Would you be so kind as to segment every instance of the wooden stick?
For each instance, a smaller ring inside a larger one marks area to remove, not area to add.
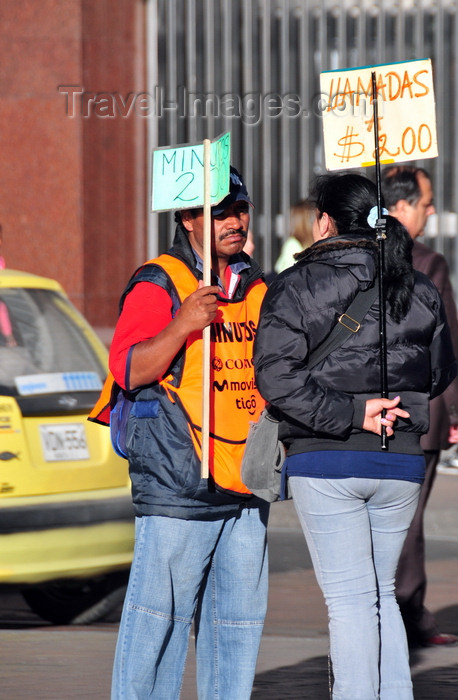
[[[202,387],[202,446],[201,469],[201,478],[208,479],[209,475],[209,435],[210,413],[210,326],[206,326],[203,331],[203,363],[202,372],[203,376]],[[205,287],[211,285],[211,206],[210,199],[211,189],[210,156],[211,142],[208,138],[203,141],[204,151],[204,235],[203,246],[204,250],[203,261],[203,281]]]

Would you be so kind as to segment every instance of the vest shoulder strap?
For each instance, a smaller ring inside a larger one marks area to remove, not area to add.
[[[145,262],[133,275],[129,281],[122,295],[120,303],[120,311],[121,311],[126,297],[133,287],[139,282],[147,281],[156,284],[165,290],[170,296],[172,300],[172,315],[175,316],[177,310],[185,298],[196,289],[196,278],[186,264],[177,258],[168,254],[163,255]],[[173,280],[180,280],[177,286]]]
[[[174,316],[185,298],[196,289],[196,278],[188,267],[179,259],[167,254],[163,254],[157,258],[152,259],[143,264],[133,275],[129,281],[121,297],[120,306],[121,311],[127,295],[138,282],[146,281],[156,284],[161,287],[170,295],[172,302],[172,316]],[[88,420],[106,425],[110,425],[110,415],[115,403],[116,398],[119,392],[119,388],[110,372],[109,372],[98,400],[96,404],[90,413]],[[179,280],[178,288],[172,280]]]

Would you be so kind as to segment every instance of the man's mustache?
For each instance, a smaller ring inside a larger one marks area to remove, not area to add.
[[[225,233],[220,235],[219,238],[220,241],[235,234],[236,235],[240,235],[244,237],[246,240],[247,236],[247,231],[246,231],[242,229],[231,229],[226,232]]]

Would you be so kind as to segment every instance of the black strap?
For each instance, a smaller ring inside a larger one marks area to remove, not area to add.
[[[376,283],[365,291],[360,291],[356,296],[346,311],[339,317],[338,321],[326,339],[311,353],[307,362],[307,368],[311,369],[335,349],[341,346],[346,339],[351,335],[358,332],[363,319],[377,297],[378,289]]]

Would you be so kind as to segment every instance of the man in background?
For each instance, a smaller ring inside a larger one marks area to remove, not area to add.
[[[443,394],[430,402],[430,428],[421,443],[425,453],[426,472],[419,503],[401,554],[396,577],[396,594],[406,628],[410,646],[421,646],[451,644],[458,642],[458,636],[440,633],[433,615],[424,605],[427,585],[425,563],[424,513],[434,481],[441,450],[446,449],[458,441],[458,379],[455,379]],[[404,226],[413,240],[413,267],[424,273],[434,282],[442,297],[456,354],[458,357],[458,329],[457,312],[447,263],[444,256],[418,241],[418,237],[424,234],[427,218],[435,212],[432,187],[430,177],[424,169],[412,166],[392,166],[385,169],[382,175],[382,191],[389,214],[397,218]]]

